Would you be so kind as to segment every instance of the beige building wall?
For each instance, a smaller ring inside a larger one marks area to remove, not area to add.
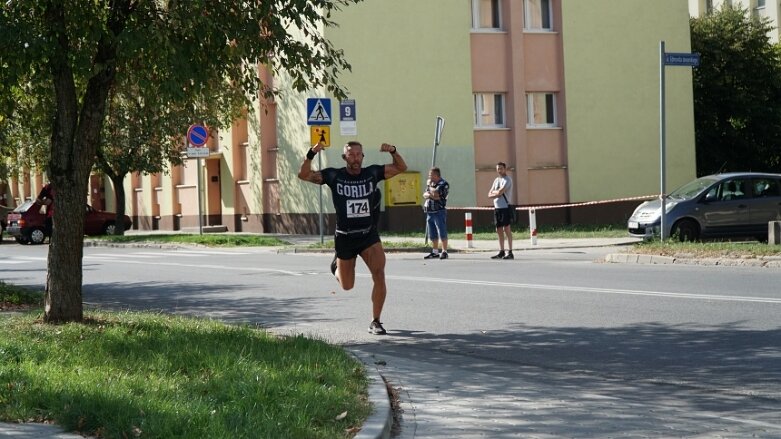
[[[340,146],[352,139],[360,140],[366,148],[366,163],[390,163],[390,155],[377,152],[381,143],[385,142],[397,145],[411,171],[419,171],[424,182],[432,161],[436,116],[444,117],[445,125],[441,145],[437,148],[436,165],[441,168],[443,177],[452,184],[448,204],[454,206],[471,206],[475,204],[475,166],[470,61],[470,8],[467,0],[369,0],[344,9],[334,17],[341,27],[327,30],[326,36],[338,47],[343,48],[353,70],[342,75],[349,97],[356,100],[358,136],[341,136],[338,121],[332,125],[332,147],[324,157],[330,166],[342,166]],[[298,164],[306,149],[298,149]],[[338,115],[338,102],[332,102]]]
[[[652,2],[641,0],[592,0],[585,2],[578,0],[562,1],[565,86],[567,93],[567,131],[570,198],[574,202],[657,194],[660,188],[659,89],[660,41],[666,41],[666,52],[690,52],[690,45],[687,6],[678,0],[656,0]],[[691,69],[687,67],[666,67],[667,151],[667,188],[671,189],[695,177],[695,149]],[[644,19],[631,21],[631,32],[626,21],[615,17],[640,17]]]

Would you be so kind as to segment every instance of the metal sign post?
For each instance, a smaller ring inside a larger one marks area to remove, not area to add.
[[[698,67],[700,62],[700,55],[697,53],[669,53],[665,52],[665,41],[660,41],[659,49],[660,59],[659,73],[660,81],[660,170],[660,238],[663,242],[665,238],[666,212],[666,135],[665,84],[665,66],[673,66]]]
[[[321,245],[324,244],[324,223],[323,190],[324,185],[320,184],[319,187],[319,227],[320,241]],[[322,154],[318,154],[318,171],[322,171]]]
[[[188,128],[187,136],[187,140],[192,147],[187,148],[188,158],[197,157],[196,182],[196,186],[198,202],[198,214],[199,234],[203,235],[202,202],[202,186],[201,182],[202,174],[201,157],[209,157],[209,149],[204,146],[208,140],[208,130],[204,125],[194,124]]]
[[[444,127],[445,120],[441,116],[437,116],[436,120],[435,133],[435,139],[433,148],[432,159],[432,167],[436,166],[435,165],[437,148],[441,141],[442,134]]]
[[[666,189],[665,185],[666,177],[666,123],[665,100],[665,41],[660,41],[660,104],[660,129],[659,133],[660,139],[660,207],[661,211],[660,222],[660,237],[661,241],[665,241],[666,207]]]
[[[307,110],[306,115],[307,119],[307,123],[310,127],[310,134],[311,146],[316,145],[319,141],[325,147],[330,147],[330,126],[332,121],[331,110],[331,98],[322,97],[320,98],[307,98]],[[323,199],[323,185],[319,186],[319,225],[320,243],[324,244],[324,222]],[[318,154],[318,170],[322,170],[322,154]]]
[[[201,163],[201,159],[199,156],[197,159],[197,185],[198,207],[198,215],[199,235],[203,235],[203,230],[202,211],[203,213],[202,204],[202,195],[201,191],[202,187],[201,181],[202,175]]]
[[[441,116],[437,116],[435,126],[435,131],[434,144],[432,154],[432,163],[431,168],[435,167],[436,160],[436,156],[437,148],[440,143],[444,127],[445,120]],[[424,245],[428,245],[428,222],[426,221],[425,235],[424,240]]]

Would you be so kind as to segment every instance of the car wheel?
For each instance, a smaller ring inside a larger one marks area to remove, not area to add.
[[[114,222],[109,222],[104,225],[103,231],[104,235],[114,235],[116,231],[116,226]]]
[[[694,241],[698,240],[700,231],[699,226],[694,220],[688,219],[683,219],[676,223],[673,227],[673,235],[678,237],[679,241],[683,242],[688,241]]]
[[[45,231],[41,228],[34,228],[30,233],[29,238],[29,242],[33,244],[43,244],[44,241],[46,237]]]

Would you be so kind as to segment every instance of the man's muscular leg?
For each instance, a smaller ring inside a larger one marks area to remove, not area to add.
[[[337,266],[336,277],[341,287],[345,290],[349,290],[354,287],[355,279],[355,274],[356,258],[348,259],[350,260],[337,258]]]
[[[363,250],[360,254],[370,271],[372,276],[373,284],[372,294],[373,314],[373,318],[379,320],[381,315],[386,297],[387,291],[385,279],[385,269],[386,257],[381,242],[378,242]],[[353,281],[354,279],[354,269],[353,271]],[[353,261],[353,269],[354,267],[354,259]]]

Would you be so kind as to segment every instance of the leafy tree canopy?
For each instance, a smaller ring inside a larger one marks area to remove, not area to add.
[[[332,11],[361,0],[42,0],[38,1],[6,0],[0,3],[0,138],[13,138],[38,142],[48,133],[50,148],[44,155],[45,169],[56,191],[52,244],[49,250],[45,322],[82,320],[81,287],[81,264],[84,214],[83,201],[89,176],[104,135],[104,123],[111,99],[135,99],[157,116],[162,108],[191,110],[194,118],[203,113],[203,122],[217,126],[229,123],[239,95],[246,105],[259,96],[271,97],[284,92],[259,80],[258,65],[289,75],[296,92],[319,87],[342,99],[346,93],[337,81],[339,72],[350,68],[342,53],[323,37],[322,28],[336,25],[331,20]],[[206,96],[210,107],[221,111],[199,112]],[[19,149],[3,147],[3,157]],[[32,159],[38,154],[34,151],[23,155]],[[226,84],[224,93],[216,93]]]
[[[781,172],[781,50],[770,42],[768,35],[771,27],[767,19],[753,18],[746,9],[725,6],[710,14],[691,20],[692,50],[701,54],[701,65],[694,70],[694,102],[696,134],[697,174],[702,175],[730,171],[764,171]]]

